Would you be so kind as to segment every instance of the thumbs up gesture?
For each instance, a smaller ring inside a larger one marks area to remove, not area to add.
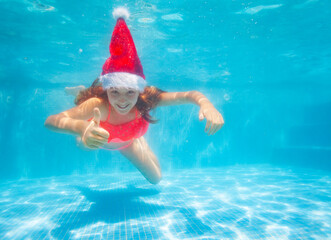
[[[82,141],[87,148],[93,149],[97,149],[101,147],[108,142],[109,134],[107,131],[99,126],[100,124],[101,114],[99,108],[94,108],[93,113],[94,116],[90,122],[90,123],[86,128],[84,132],[81,137]]]

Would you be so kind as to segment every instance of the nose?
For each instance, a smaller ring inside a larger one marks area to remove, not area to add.
[[[125,103],[126,102],[126,98],[123,96],[121,96],[118,101],[121,103]]]

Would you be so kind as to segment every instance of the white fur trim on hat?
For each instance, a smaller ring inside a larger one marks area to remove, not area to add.
[[[122,7],[117,7],[119,8],[115,8],[112,14],[114,18],[115,19],[117,20],[119,18],[124,18],[124,20],[127,20],[129,18],[130,14],[128,10],[126,9],[128,8]]]
[[[113,87],[122,87],[134,89],[138,90],[141,92],[143,92],[146,85],[146,81],[141,77],[137,75],[125,72],[113,72],[115,73],[110,73],[103,75],[102,74],[99,78],[102,84],[103,89],[105,89]]]

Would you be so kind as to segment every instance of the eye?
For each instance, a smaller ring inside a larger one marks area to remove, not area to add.
[[[134,95],[136,93],[134,92],[136,91],[130,90],[128,92],[129,95]]]
[[[116,90],[111,90],[111,94],[114,95],[118,95],[120,93]]]

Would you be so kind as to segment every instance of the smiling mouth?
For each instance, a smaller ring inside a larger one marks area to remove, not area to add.
[[[122,110],[127,108],[129,105],[130,104],[123,106],[117,105],[119,109],[123,109]]]

